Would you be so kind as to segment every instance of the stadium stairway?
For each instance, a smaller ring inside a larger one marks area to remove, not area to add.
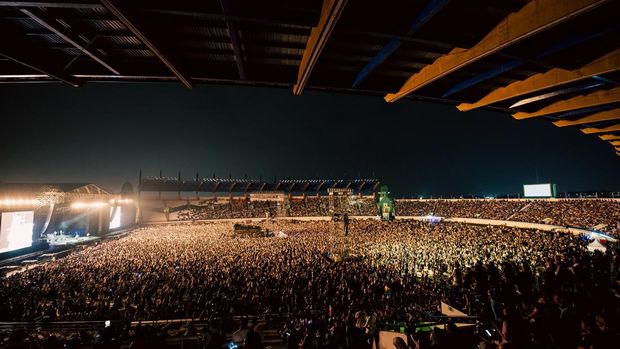
[[[533,202],[528,202],[527,204],[522,207],[517,211],[513,212],[510,216],[508,216],[505,220],[509,221],[510,220],[516,215],[521,212],[527,209],[532,203]]]

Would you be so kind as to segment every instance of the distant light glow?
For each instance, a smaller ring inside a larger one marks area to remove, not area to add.
[[[133,200],[131,199],[113,199],[108,202],[111,204],[128,204],[133,202]]]
[[[12,198],[11,198],[4,198],[6,199],[0,200],[0,205],[5,206],[28,206],[37,205],[41,202],[37,199]]]
[[[71,207],[75,209],[92,208],[100,208],[109,205],[108,203],[100,201],[96,201],[92,202],[75,202],[71,204]]]
[[[435,216],[432,214],[430,214],[422,217],[423,221],[424,221],[432,223],[437,223],[441,221],[442,219],[442,217]]]

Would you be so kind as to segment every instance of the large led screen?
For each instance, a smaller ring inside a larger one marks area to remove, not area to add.
[[[532,185],[524,185],[524,197],[553,197],[552,184],[534,184]]]
[[[1,216],[0,229],[0,253],[6,252],[28,247],[32,245],[34,211],[25,211],[23,212],[3,212]]]
[[[115,211],[113,206],[110,208],[111,216],[113,213],[113,216],[111,220],[110,219],[109,229],[116,229],[120,227],[121,225],[121,206],[117,206]]]

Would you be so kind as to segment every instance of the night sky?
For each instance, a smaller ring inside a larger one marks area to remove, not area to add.
[[[541,182],[557,183],[558,191],[601,190],[620,190],[620,159],[608,144],[591,135],[584,135],[576,129],[560,129],[547,122],[533,120],[517,121],[508,115],[484,111],[460,112],[453,106],[405,100],[394,104],[385,103],[381,97],[307,91],[300,97],[293,96],[290,90],[252,87],[200,85],[189,91],[178,84],[146,84],[90,83],[79,89],[57,84],[0,84],[0,113],[2,120],[0,135],[0,180],[7,182],[92,182],[116,193],[124,181],[137,182],[139,168],[146,175],[158,175],[161,168],[164,175],[176,176],[180,169],[183,177],[192,178],[198,170],[201,177],[217,176],[242,178],[247,174],[248,178],[329,178],[376,177],[389,186],[395,196],[495,195],[521,192],[523,183],[536,183],[536,168]]]

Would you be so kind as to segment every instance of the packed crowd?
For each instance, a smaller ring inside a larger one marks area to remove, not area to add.
[[[432,215],[444,217],[474,218],[518,221],[595,229],[614,235],[620,236],[620,200],[595,199],[521,200],[487,199],[442,199],[437,200],[394,200],[396,215],[405,216],[421,216]],[[237,218],[259,218],[283,216],[301,217],[306,216],[328,216],[335,212],[358,216],[375,216],[378,211],[374,200],[366,198],[362,199],[351,197],[334,205],[327,196],[319,197],[310,196],[303,199],[295,199],[283,202],[265,201],[233,200],[232,203],[191,206],[178,212],[178,220],[191,220]]]
[[[413,221],[385,222],[370,220],[351,220],[349,236],[343,236],[341,223],[325,221],[298,222],[266,221],[260,223],[265,230],[286,232],[287,237],[237,239],[232,232],[232,224],[224,222],[141,228],[123,238],[104,242],[75,253],[67,257],[9,277],[0,283],[0,321],[24,321],[46,316],[53,320],[154,319],[227,317],[246,314],[290,314],[285,333],[291,348],[364,348],[374,339],[379,323],[404,321],[413,323],[425,320],[444,301],[468,314],[478,315],[496,325],[500,335],[494,340],[507,348],[575,348],[579,343],[584,348],[603,348],[617,338],[619,319],[619,257],[611,248],[606,254],[586,252],[584,239],[572,235],[514,228],[449,224],[430,224]],[[449,348],[459,332],[437,331],[432,336],[417,338],[420,348]]]
[[[353,196],[332,198],[330,203],[330,197],[307,197],[301,200],[296,200],[290,201],[288,215],[293,217],[314,216],[327,216],[333,213],[345,214],[357,216],[373,216],[377,215],[377,205],[374,199],[365,197],[361,198]]]
[[[327,197],[307,197],[302,200],[291,200],[289,204],[289,215],[294,217],[313,216],[325,216],[329,215],[329,201]]]
[[[559,200],[551,202],[541,201],[532,201],[527,203],[522,210],[513,216],[511,220],[552,224],[564,226],[583,227],[594,229],[600,229],[615,235],[620,235],[620,201],[600,199],[595,200],[583,199],[574,199],[570,200]]]
[[[222,219],[253,218],[261,218],[278,216],[281,209],[281,203],[273,201],[259,201],[233,200],[229,203],[214,203],[207,205],[197,206],[190,206],[185,209],[179,211],[177,215],[178,220],[199,220]]]
[[[348,200],[340,200],[336,208],[330,207],[330,201],[328,197],[307,197],[303,199],[294,199],[286,202],[266,201],[253,201],[242,199],[233,200],[229,203],[212,203],[205,205],[198,205],[188,206],[180,210],[177,215],[177,220],[197,220],[220,219],[255,218],[259,218],[283,216],[301,217],[306,216],[328,216],[335,212],[361,216],[373,216],[377,214],[377,209],[376,204],[373,199],[345,198]]]
[[[476,199],[456,200],[395,200],[395,206],[396,214],[404,216],[423,216],[431,214],[436,216],[447,217],[479,218],[486,219],[506,220],[512,215],[519,211],[525,204],[521,201],[496,199],[490,200]]]
[[[620,234],[620,201],[605,199],[569,199],[547,200],[524,200],[480,199],[448,200],[395,200],[395,206],[396,214],[403,216],[422,216],[430,214],[443,217],[480,218],[484,219],[507,220],[549,224],[573,227],[582,227],[601,230],[614,235]]]

